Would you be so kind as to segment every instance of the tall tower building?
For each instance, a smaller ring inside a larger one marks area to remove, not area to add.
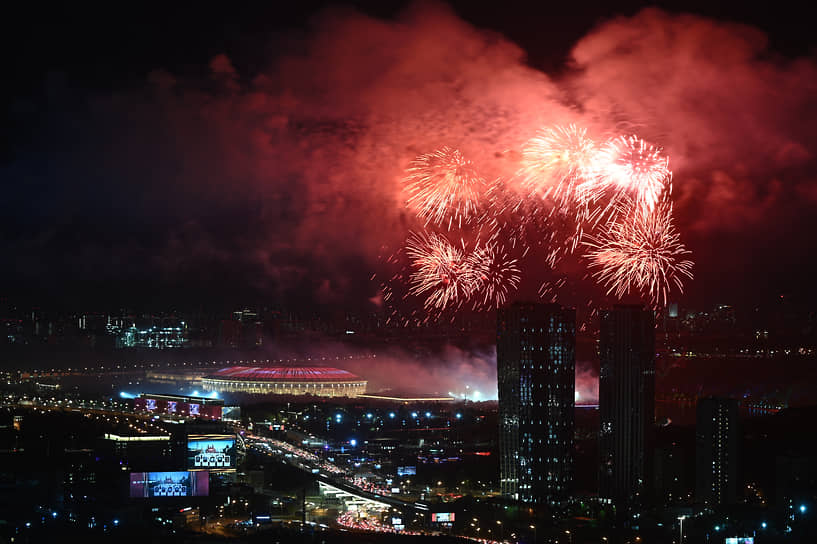
[[[575,310],[563,308],[557,304],[515,303],[499,311],[497,325],[497,366],[498,372],[500,467],[501,489],[505,496],[528,503],[559,503],[569,496],[573,475],[574,394],[575,382]]]
[[[601,497],[623,505],[634,505],[643,502],[651,481],[652,431],[654,420],[655,358],[655,328],[653,312],[638,306],[617,305],[611,310],[602,311],[600,315],[600,380],[599,384],[600,436],[600,459],[599,492]]]
[[[733,399],[706,398],[698,400],[697,409],[696,434],[696,501],[707,506],[726,505],[736,504],[737,498],[738,401]]]

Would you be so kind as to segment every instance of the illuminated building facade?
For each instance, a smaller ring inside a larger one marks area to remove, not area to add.
[[[737,498],[738,401],[734,399],[707,398],[698,400],[697,409],[696,434],[696,501],[707,506],[726,505],[736,504]]]
[[[575,310],[563,308],[557,304],[515,303],[499,312],[497,324],[497,356],[500,441],[500,480],[503,495],[527,503],[559,503],[568,498],[573,478],[573,452],[575,381]]]
[[[139,413],[147,413],[185,418],[196,418],[208,420],[221,420],[224,401],[220,399],[213,399],[175,395],[155,394],[142,393],[134,401],[134,410]]]
[[[188,341],[186,335],[186,331],[182,322],[182,326],[164,327],[159,327],[153,326],[141,329],[134,326],[127,328],[118,336],[116,346],[119,348],[137,348],[160,349],[177,348],[186,347]]]
[[[367,381],[347,371],[330,367],[247,367],[237,366],[221,369],[215,373],[202,378],[202,388],[209,391],[258,394],[303,395],[310,395],[332,397],[356,397],[366,392]]]
[[[638,306],[620,305],[600,313],[600,377],[599,381],[600,453],[599,497],[634,506],[643,501],[651,483],[652,429],[654,421],[655,363],[655,322],[653,312]]]

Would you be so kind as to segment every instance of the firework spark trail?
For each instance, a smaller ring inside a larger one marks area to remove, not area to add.
[[[473,277],[469,271],[463,250],[453,245],[443,236],[438,233],[422,233],[411,233],[406,244],[406,253],[412,261],[413,270],[409,279],[410,284],[409,289],[410,293],[419,296],[429,293],[424,303],[426,310],[436,309],[442,311],[449,307],[460,307],[474,290],[472,285]]]
[[[552,199],[557,208],[567,208],[578,202],[586,201],[593,193],[595,184],[594,169],[597,152],[595,143],[587,135],[586,129],[572,125],[558,126],[540,130],[538,134],[526,143],[522,151],[523,166],[517,175],[529,194]]]
[[[419,156],[410,163],[404,180],[408,206],[414,209],[419,217],[425,220],[426,224],[433,223],[439,226],[447,225],[449,230],[456,223],[461,229],[463,222],[467,223],[477,215],[485,184],[472,163],[463,157],[460,151],[447,147],[443,147],[436,151]]]
[[[458,309],[468,302],[478,311],[502,306],[521,282],[521,259],[540,254],[551,270],[580,247],[588,249],[589,275],[606,288],[608,293],[621,297],[630,292],[637,292],[656,306],[666,302],[668,291],[674,287],[683,290],[683,278],[692,278],[692,265],[672,223],[672,178],[667,157],[655,147],[634,136],[618,136],[598,146],[580,126],[568,125],[542,129],[522,147],[520,164],[509,177],[498,177],[488,184],[458,150],[446,146],[412,160],[404,178],[405,203],[425,223],[421,232],[411,232],[404,248],[387,259],[388,264],[403,263],[403,268],[392,276],[390,289],[383,288],[383,301],[423,299],[424,319],[413,312],[403,323],[425,324],[448,309]],[[538,291],[541,298],[555,301],[566,280],[543,283]]]
[[[510,293],[517,288],[520,280],[520,270],[515,259],[510,258],[504,248],[495,242],[489,242],[484,245],[476,247],[467,257],[468,273],[472,275],[471,285],[475,296],[474,309],[499,308],[506,302]]]
[[[607,142],[597,154],[594,166],[594,175],[606,185],[618,189],[635,200],[636,204],[651,210],[656,206],[665,190],[669,189],[672,175],[668,165],[668,158],[662,154],[661,150],[634,136],[620,136]]]
[[[630,204],[629,209],[621,214],[622,220],[616,221],[600,236],[589,236],[584,243],[589,249],[587,256],[590,260],[590,266],[597,269],[593,276],[608,288],[607,295],[613,293],[620,298],[632,290],[650,298],[654,308],[666,304],[668,291],[673,284],[683,293],[683,277],[692,279],[692,261],[682,258],[690,253],[680,242],[672,220],[672,205],[664,200],[651,211],[642,206]]]

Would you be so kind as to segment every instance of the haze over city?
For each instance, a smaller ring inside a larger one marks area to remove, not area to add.
[[[14,7],[5,19],[2,41],[9,52],[0,126],[0,178],[3,182],[0,285],[1,452],[9,469],[0,473],[0,542],[45,541],[64,530],[86,539],[130,538],[302,542],[399,541],[520,542],[807,542],[815,536],[814,388],[817,383],[817,294],[813,279],[817,192],[817,48],[806,14],[782,4],[758,9],[743,2],[576,2],[564,5],[486,4],[450,0],[227,5],[103,6]]]

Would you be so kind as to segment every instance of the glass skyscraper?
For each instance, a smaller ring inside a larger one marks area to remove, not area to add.
[[[557,304],[515,303],[499,311],[497,325],[497,354],[500,442],[500,474],[502,495],[528,503],[560,503],[569,496],[573,475],[574,394],[575,380],[575,310],[563,308]]]
[[[600,312],[600,378],[599,382],[600,452],[599,496],[622,505],[635,505],[643,502],[651,481],[652,455],[652,428],[654,420],[655,360],[655,324],[653,312],[638,306],[617,305],[613,309]]]

